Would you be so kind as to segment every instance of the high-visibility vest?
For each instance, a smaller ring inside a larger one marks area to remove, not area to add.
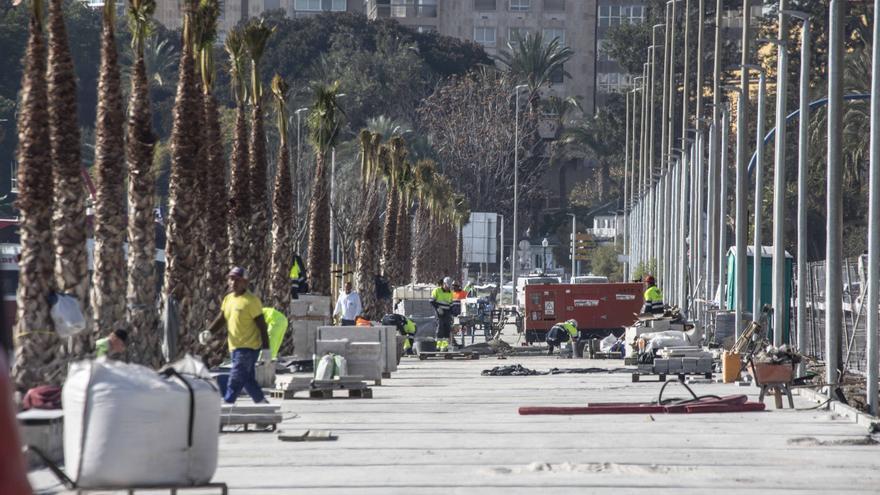
[[[436,310],[437,310],[438,314],[445,314],[450,311],[453,299],[453,295],[452,291],[445,290],[441,287],[437,287],[432,292],[432,301]]]
[[[653,285],[645,289],[644,296],[645,313],[655,313],[663,311],[663,298],[661,290],[657,286]]]
[[[110,349],[110,341],[109,337],[105,337],[97,340],[96,343],[96,357],[100,357],[109,355]]]
[[[453,294],[453,299],[455,300],[459,300],[464,299],[468,297],[468,292],[467,292],[463,290],[458,290],[460,291],[454,291]]]
[[[561,325],[569,334],[572,338],[576,337],[578,334],[578,329],[573,324],[566,322],[562,322]]]
[[[298,260],[294,259],[293,265],[290,271],[289,276],[290,279],[299,279],[301,274],[302,269],[299,264]]]
[[[368,327],[372,326],[372,322],[369,320],[360,317],[356,317],[356,326],[364,327]]]
[[[404,332],[407,334],[415,334],[417,330],[417,327],[415,323],[412,319],[408,318],[406,318],[406,322],[404,326]]]

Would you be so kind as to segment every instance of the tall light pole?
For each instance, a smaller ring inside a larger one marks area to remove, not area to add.
[[[718,258],[720,234],[724,226],[723,222],[718,222],[722,196],[719,188],[720,184],[722,147],[720,142],[722,122],[721,91],[721,53],[723,0],[716,0],[715,13],[715,27],[713,53],[713,75],[712,126],[710,130],[710,158],[709,162],[710,176],[716,178],[710,185],[711,189],[709,197],[710,204],[708,210],[712,211],[714,215],[713,225],[710,231],[708,270],[709,275],[707,283],[711,283],[707,291],[709,297],[714,297],[716,272],[721,263]],[[719,307],[724,307],[722,303]]]
[[[842,355],[841,344],[841,325],[843,321],[842,302],[841,260],[842,256],[842,112],[843,86],[843,49],[845,0],[831,0],[829,8],[828,89],[827,132],[827,175],[826,266],[825,309],[826,382],[829,386],[829,396],[838,386],[841,370]]]
[[[518,261],[517,257],[518,241],[518,179],[519,157],[519,124],[520,102],[520,91],[528,88],[528,85],[522,84],[514,87],[515,107],[514,151],[514,200],[513,223],[513,233],[512,238],[513,240],[511,262],[512,281],[513,287],[512,291],[513,297],[513,305],[517,304],[517,269]]]
[[[567,213],[567,215],[572,217],[571,247],[571,268],[572,278],[577,276],[576,269],[576,215],[573,213]]]
[[[503,299],[504,261],[504,215],[499,214],[498,217],[500,217],[500,232],[499,255],[499,304],[503,304],[502,299]]]
[[[878,350],[880,326],[880,316],[877,309],[880,304],[880,135],[880,62],[880,1],[874,0],[874,11],[873,38],[870,120],[871,124],[870,151],[868,260],[867,337],[867,382],[866,391],[869,414],[878,415],[878,375],[880,371],[880,354]]]
[[[787,112],[788,60],[786,41],[788,34],[785,10],[786,0],[779,0],[779,9],[777,47],[776,124],[775,141],[774,178],[774,211],[772,284],[773,310],[773,343],[778,346],[782,344],[786,317],[790,303],[786,296],[786,288],[791,285],[785,281],[785,249],[784,242],[786,176],[785,175],[786,129],[785,120]]]
[[[748,100],[749,94],[749,71],[742,69],[740,76],[740,85],[737,112],[736,163],[736,209],[735,236],[736,240],[735,289],[735,334],[738,339],[743,327],[746,287],[746,244],[747,240],[746,229],[748,221],[746,179],[747,130],[749,118]],[[750,17],[751,4],[750,0],[743,0],[742,32],[741,47],[741,66],[748,66],[750,47]]]
[[[547,259],[547,248],[549,245],[549,243],[546,237],[543,239],[541,244],[543,249],[542,265],[542,273],[546,273],[547,267],[548,266]]]
[[[748,65],[743,67],[743,71],[754,70],[759,71],[759,81],[756,124],[756,155],[754,201],[754,231],[753,238],[754,242],[753,285],[752,311],[754,320],[758,320],[758,316],[761,306],[761,284],[763,251],[762,238],[762,204],[763,182],[764,124],[764,117],[766,90],[765,71],[758,65]],[[737,265],[741,262],[737,259]]]
[[[785,14],[802,20],[801,37],[801,62],[799,84],[798,168],[797,188],[798,192],[797,241],[797,338],[797,347],[800,352],[804,352],[807,346],[807,310],[806,306],[807,286],[807,215],[809,159],[809,85],[811,30],[810,16],[802,12],[786,10]],[[804,376],[806,369],[804,363],[799,363],[798,368],[798,376]],[[871,225],[869,221],[869,231]]]
[[[727,215],[729,204],[729,172],[728,168],[729,113],[726,108],[721,112],[720,129],[720,157],[718,166],[720,171],[719,178],[719,193],[718,198],[719,202],[718,215],[718,250],[717,254],[720,306],[721,309],[728,309],[725,296],[727,280],[725,265],[728,247],[727,228]]]

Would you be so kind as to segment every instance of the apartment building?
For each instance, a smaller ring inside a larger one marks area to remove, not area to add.
[[[596,0],[365,0],[365,11],[370,18],[392,18],[400,23],[422,31],[433,30],[445,35],[474,41],[482,45],[489,55],[495,55],[501,50],[507,50],[508,41],[528,33],[541,33],[545,39],[558,38],[561,43],[573,49],[574,56],[563,69],[572,77],[564,79],[561,73],[556,76],[547,91],[550,95],[580,97],[585,113],[592,113],[595,106],[596,78],[595,68],[596,52]]]
[[[632,87],[634,75],[630,74],[615,60],[607,55],[603,47],[607,41],[609,31],[615,27],[624,24],[640,24],[645,22],[647,12],[644,2],[637,0],[599,0],[596,32],[597,42],[596,82],[597,103],[601,106],[608,94],[625,92]]]
[[[364,0],[223,0],[221,4],[222,10],[219,22],[220,37],[223,38],[228,31],[235,27],[238,23],[251,17],[256,17],[267,11],[283,9],[288,17],[299,17],[319,14],[325,12],[345,12],[364,13]],[[156,18],[161,24],[170,29],[179,29],[182,25],[181,0],[157,0]]]

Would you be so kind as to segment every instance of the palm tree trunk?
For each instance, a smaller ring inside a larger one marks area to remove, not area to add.
[[[92,298],[96,332],[106,333],[125,319],[125,300],[122,296],[126,286],[126,266],[123,248],[125,237],[126,194],[124,189],[125,173],[124,163],[125,158],[123,98],[117,56],[113,12],[110,16],[105,13],[103,24],[101,46],[101,63],[99,76],[95,155],[95,165],[97,172],[95,220],[95,238],[93,292]]]
[[[15,356],[13,372],[16,387],[20,390],[47,383],[61,384],[65,370],[64,363],[57,359],[60,343],[52,330],[47,299],[52,289],[53,255],[51,236],[52,198],[52,166],[50,156],[46,151],[50,149],[49,118],[47,107],[46,62],[46,49],[43,38],[39,4],[29,20],[29,36],[23,66],[18,124],[18,181],[19,193],[16,203],[20,216],[20,242],[19,277],[16,302],[17,306],[16,336],[19,348]]]
[[[204,182],[205,192],[203,196],[204,205],[202,227],[204,238],[202,265],[203,277],[199,277],[202,283],[199,293],[202,303],[199,308],[200,328],[206,327],[219,312],[222,298],[226,292],[226,282],[228,254],[227,209],[228,200],[225,177],[225,163],[218,108],[215,97],[210,93],[202,93],[202,125],[204,130],[200,149],[204,158]],[[209,362],[216,363],[226,354],[225,345],[217,349],[209,348]],[[225,344],[225,339],[214,339]]]
[[[198,156],[199,130],[190,124],[199,110],[199,98],[195,76],[193,48],[190,42],[184,38],[180,60],[176,100],[173,112],[171,171],[169,182],[169,211],[166,235],[166,263],[163,290],[164,299],[172,297],[178,302],[182,327],[178,340],[178,356],[196,347],[196,335],[200,329],[196,326],[191,311],[192,305],[193,283],[198,266],[191,241],[195,230],[195,209],[192,196],[196,183],[194,163]]]
[[[412,218],[410,214],[410,207],[408,199],[404,196],[399,204],[396,214],[396,233],[394,251],[394,258],[399,267],[398,270],[398,279],[394,281],[394,285],[402,285],[409,284],[412,280],[412,275],[411,271],[412,261],[411,243],[412,239]]]
[[[456,240],[455,249],[454,274],[455,272],[454,278],[462,282],[462,288],[466,284],[461,280],[462,276],[463,258],[463,229],[459,226],[453,226],[453,231]]]
[[[230,199],[229,208],[229,265],[243,265],[247,257],[247,231],[251,218],[251,204],[249,199],[250,175],[249,170],[247,118],[244,104],[236,106],[236,115],[233,144],[231,155]]]
[[[413,283],[431,283],[436,282],[431,273],[431,258],[433,254],[430,250],[431,248],[431,224],[433,223],[431,219],[431,213],[424,201],[420,201],[418,209],[416,211],[416,226],[414,243],[413,268]]]
[[[330,210],[328,185],[329,181],[329,169],[326,163],[326,155],[325,151],[317,150],[315,164],[315,177],[311,198],[309,203],[308,220],[309,229],[308,240],[308,256],[305,261],[308,267],[308,279],[312,293],[324,295],[330,295],[330,275],[329,224],[328,214]]]
[[[392,283],[396,283],[399,277],[398,275],[400,266],[394,258],[394,251],[395,239],[397,235],[396,228],[396,218],[399,201],[398,192],[398,188],[389,181],[387,189],[384,225],[383,229],[381,266],[383,275]]]
[[[271,272],[271,283],[268,302],[275,308],[285,312],[290,305],[290,281],[289,274],[294,252],[292,231],[294,224],[294,215],[295,203],[291,201],[293,197],[290,167],[290,155],[289,148],[285,143],[279,147],[273,196],[272,241]]]
[[[54,209],[52,223],[55,258],[55,283],[59,291],[76,297],[85,313],[88,302],[88,270],[86,240],[87,233],[85,189],[82,176],[80,132],[77,123],[76,78],[63,16],[62,0],[51,0],[49,4],[48,85],[51,153],[53,164]],[[91,350],[89,330],[71,339],[72,348],[68,350],[75,356],[82,356]]]
[[[358,224],[358,237],[359,241],[355,270],[356,284],[364,309],[363,313],[371,320],[377,320],[382,317],[384,308],[380,307],[376,292],[376,285],[375,281],[379,271],[380,226],[378,217],[379,203],[378,183],[374,180],[372,185],[364,186],[364,198],[361,203],[363,207]]]
[[[268,275],[269,271],[269,220],[268,216],[269,204],[267,189],[266,142],[262,108],[262,101],[252,106],[251,131],[249,154],[250,187],[249,192],[253,207],[249,229],[249,246],[247,263],[249,267],[250,279],[253,286],[252,288],[259,297],[266,299],[269,285]]]
[[[129,179],[128,202],[128,235],[129,239],[127,301],[128,319],[132,332],[132,345],[136,362],[155,367],[161,365],[162,355],[161,350],[162,336],[158,329],[155,258],[156,245],[155,236],[154,206],[155,176],[152,170],[153,155],[156,138],[151,125],[152,119],[149,96],[149,87],[142,50],[137,54],[131,75],[131,91],[128,109],[129,113],[127,149]]]

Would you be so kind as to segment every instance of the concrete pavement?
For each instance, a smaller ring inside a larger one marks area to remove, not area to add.
[[[823,411],[775,410],[768,398],[769,412],[689,415],[518,416],[519,405],[582,405],[589,401],[649,401],[658,394],[660,383],[632,383],[629,374],[556,375],[513,377],[483,377],[480,370],[513,363],[540,370],[558,367],[620,366],[620,361],[563,360],[544,356],[501,359],[490,357],[475,361],[422,361],[404,358],[398,373],[374,389],[374,399],[296,400],[282,402],[286,419],[281,430],[325,429],[340,437],[334,442],[289,443],[278,441],[273,433],[234,433],[221,435],[219,468],[214,480],[228,483],[232,494],[331,494],[534,493],[539,489],[542,495],[573,492],[626,494],[821,493],[880,493],[880,445],[850,445],[866,438],[866,429],[839,415]],[[756,401],[758,388],[718,384],[694,385],[697,394],[749,394]],[[31,474],[32,482],[45,493],[59,493],[59,487],[45,469]],[[682,397],[687,392],[670,384],[666,394]],[[796,397],[796,408],[813,405]]]

